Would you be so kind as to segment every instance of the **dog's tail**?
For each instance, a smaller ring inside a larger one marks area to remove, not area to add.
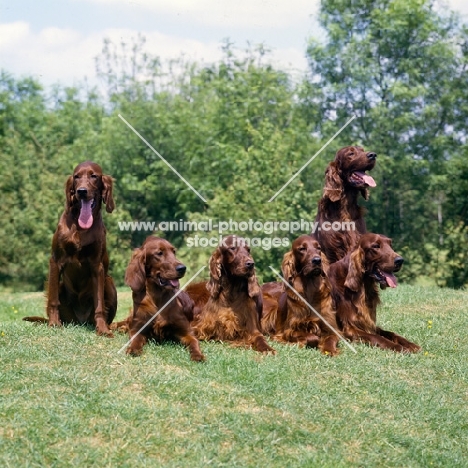
[[[23,317],[23,319],[22,320],[30,322],[41,323],[48,323],[48,319],[43,317],[37,316],[31,316],[27,317]]]

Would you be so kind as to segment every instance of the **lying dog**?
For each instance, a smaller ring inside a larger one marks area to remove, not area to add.
[[[323,274],[322,268],[321,251],[319,244],[312,236],[302,235],[293,242],[291,250],[285,254],[282,264],[282,273],[284,278],[295,291],[285,286],[285,290],[279,299],[276,308],[271,301],[269,306],[265,307],[262,323],[263,330],[271,335],[273,339],[282,342],[298,343],[303,346],[318,347],[323,354],[334,355],[338,354],[337,344],[340,337],[334,332],[338,329],[332,304],[329,285]],[[277,287],[271,286],[264,291],[267,298],[276,293]],[[307,305],[313,306],[314,311]],[[315,310],[320,316],[316,315]],[[302,299],[306,300],[306,304]]]
[[[232,235],[223,239],[220,246],[215,250],[210,259],[210,279],[207,285],[210,296],[208,301],[194,321],[194,327],[199,338],[203,340],[215,340],[228,341],[239,344],[249,345],[255,350],[261,352],[274,352],[273,348],[269,346],[260,330],[260,323],[263,305],[261,290],[255,274],[255,265],[248,246],[243,238]]]
[[[201,361],[205,359],[190,323],[193,318],[193,302],[185,292],[181,292],[175,297],[180,288],[179,279],[185,275],[186,267],[176,258],[174,247],[166,240],[153,236],[149,236],[140,248],[135,250],[126,271],[125,280],[126,284],[132,288],[133,310],[130,316],[124,321],[116,324],[116,328],[128,329],[131,340],[126,353],[136,356],[141,354],[144,346],[150,338],[158,341],[169,340],[179,341],[189,349],[191,360],[196,361]]]
[[[345,337],[353,341],[360,341],[383,348],[399,352],[416,352],[420,350],[419,346],[392,332],[383,330],[376,326],[376,317],[377,307],[380,302],[378,288],[397,287],[397,281],[394,274],[400,270],[404,259],[392,250],[391,239],[381,235],[369,233],[362,235],[354,250],[341,260],[329,266],[328,276],[331,284],[333,301],[337,316],[337,322]]]

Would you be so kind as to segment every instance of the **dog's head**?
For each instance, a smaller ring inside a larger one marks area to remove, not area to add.
[[[78,225],[83,229],[88,229],[93,225],[94,219],[100,210],[102,201],[106,204],[106,211],[110,213],[114,210],[115,206],[112,194],[113,184],[112,177],[108,175],[103,175],[101,167],[97,164],[89,160],[78,165],[74,170],[73,175],[68,178],[66,184],[66,208],[67,212],[72,211],[76,213],[78,217]]]
[[[402,257],[393,250],[391,239],[382,235],[371,233],[367,233],[362,235],[357,246],[350,255],[349,268],[346,279],[345,286],[354,291],[357,291],[362,283],[364,276],[368,276],[378,283],[382,289],[388,287],[395,288],[397,285],[397,280],[394,274],[400,270],[404,261]]]
[[[134,292],[144,290],[146,284],[146,280],[150,281],[160,288],[170,290],[177,290],[180,286],[179,279],[185,275],[186,267],[175,257],[175,249],[172,244],[165,240],[154,236],[149,236],[140,248],[135,249],[130,262],[126,270],[125,278],[125,282]]]
[[[282,273],[284,278],[292,285],[295,279],[298,275],[306,277],[307,276],[316,276],[322,274],[321,250],[318,241],[313,237],[309,235],[302,235],[293,241],[291,250],[284,255],[282,266]]]
[[[210,270],[210,278],[208,286],[211,296],[216,297],[219,295],[224,286],[238,278],[247,278],[249,287],[249,297],[260,294],[260,290],[255,273],[255,264],[248,245],[245,239],[234,235],[230,235],[223,239],[212,255],[209,262]]]
[[[326,172],[326,178],[324,190],[324,197],[328,198],[333,202],[340,200],[344,190],[347,187],[359,190],[366,200],[368,196],[367,188],[376,186],[374,179],[365,172],[374,169],[377,157],[376,153],[371,151],[367,152],[362,148],[358,146],[349,146],[341,149],[337,152],[334,160],[328,166]]]

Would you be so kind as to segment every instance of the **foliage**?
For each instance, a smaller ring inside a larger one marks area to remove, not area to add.
[[[227,41],[223,45],[223,58],[216,63],[203,65],[180,58],[165,63],[145,51],[145,38],[139,37],[131,44],[105,42],[95,65],[102,81],[104,93],[84,87],[44,89],[32,78],[17,79],[3,72],[0,77],[0,191],[2,195],[2,225],[0,229],[0,286],[6,288],[40,290],[46,277],[51,237],[64,204],[63,183],[76,164],[87,159],[96,160],[115,180],[116,212],[106,217],[112,274],[119,285],[132,248],[139,245],[151,231],[121,231],[120,221],[250,221],[313,221],[321,192],[325,167],[339,147],[355,143],[378,152],[378,163],[372,174],[378,183],[366,205],[368,229],[392,236],[397,250],[408,259],[401,276],[404,281],[431,280],[435,284],[462,287],[468,283],[466,240],[468,181],[466,130],[468,119],[466,70],[468,51],[468,28],[458,17],[428,0],[368,0],[357,2],[322,0],[319,19],[327,37],[321,42],[311,40],[307,49],[309,72],[300,84],[268,63],[268,51],[262,46],[240,51]],[[205,264],[212,248],[189,248],[187,244],[194,232],[159,232],[175,244],[192,271]],[[278,266],[286,247],[253,249],[260,276],[266,281],[273,278],[267,266]],[[353,116],[358,117],[270,203],[269,199]],[[283,237],[291,239],[299,233],[278,232],[233,231],[250,238]],[[160,157],[166,159],[208,202],[204,203]],[[128,122],[154,149],[150,148],[124,121]],[[217,236],[217,231],[197,235]]]
[[[337,126],[345,122],[352,114],[357,117],[350,126],[353,137],[365,147],[376,151],[379,155],[375,172],[378,187],[372,191],[372,198],[369,204],[368,228],[394,238],[397,247],[418,254],[417,263],[434,266],[438,263],[425,246],[432,245],[429,250],[444,248],[443,239],[454,223],[466,223],[466,215],[455,213],[447,193],[455,180],[464,183],[455,170],[456,156],[466,144],[466,101],[460,97],[467,95],[466,66],[467,42],[466,27],[460,27],[457,15],[440,10],[436,12],[435,3],[429,0],[369,0],[362,2],[350,2],[343,0],[322,0],[319,19],[328,36],[324,43],[311,40],[307,51],[310,67],[310,75],[302,92],[304,99],[304,113],[308,119],[311,101],[320,107],[324,116],[335,121]],[[454,273],[451,285],[460,287],[467,280]],[[446,174],[451,172],[457,178],[449,180]],[[412,270],[414,276],[422,272]]]

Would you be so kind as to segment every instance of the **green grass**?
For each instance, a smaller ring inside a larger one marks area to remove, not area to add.
[[[424,347],[418,355],[400,355],[356,344],[357,355],[343,345],[339,357],[328,358],[313,350],[275,344],[277,356],[263,356],[250,350],[235,349],[221,343],[201,343],[208,360],[202,364],[190,362],[188,352],[177,344],[148,345],[139,359],[116,354],[126,341],[124,334],[111,339],[97,336],[91,328],[70,326],[54,329],[21,321],[22,316],[43,314],[44,307],[42,294],[0,294],[0,466],[15,467],[110,466],[114,467],[155,466],[199,467],[206,466],[349,467],[465,467],[468,459],[468,389],[467,291],[403,286],[385,292],[378,319],[381,326],[400,333]],[[120,292],[119,317],[125,316],[130,306],[130,293]]]

